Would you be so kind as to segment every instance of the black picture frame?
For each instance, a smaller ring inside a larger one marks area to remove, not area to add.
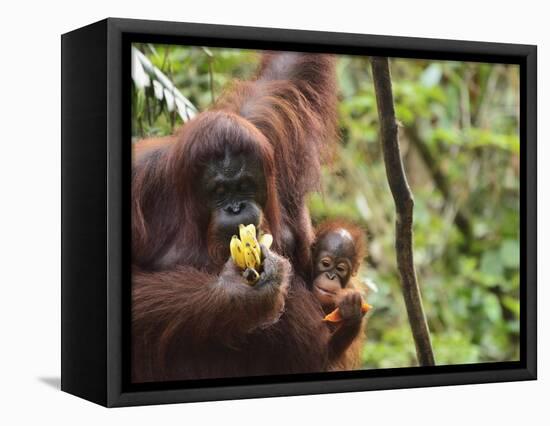
[[[62,35],[62,369],[61,386],[64,391],[109,407],[136,405],[387,389],[525,380],[536,380],[537,206],[536,202],[537,102],[537,46],[526,45],[290,30],[110,18]],[[512,63],[520,65],[520,163],[521,185],[520,202],[521,278],[520,301],[520,361],[511,362],[372,370],[271,377],[228,379],[134,385],[129,383],[130,260],[129,189],[131,175],[130,154],[130,43],[144,42],[318,52],[372,56]]]

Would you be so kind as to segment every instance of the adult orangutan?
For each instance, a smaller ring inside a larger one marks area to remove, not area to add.
[[[333,58],[329,55],[287,53],[265,53],[256,79],[235,83],[213,108],[200,114],[170,137],[140,141],[134,148],[132,187],[132,382],[138,382],[315,372],[326,371],[331,363],[328,346],[331,334],[321,320],[323,312],[306,284],[309,277],[313,232],[305,200],[306,193],[319,188],[320,166],[328,147],[336,140],[336,93]],[[264,269],[256,286],[248,286],[229,256],[229,241],[240,223],[251,224],[275,237],[272,248],[265,251]]]

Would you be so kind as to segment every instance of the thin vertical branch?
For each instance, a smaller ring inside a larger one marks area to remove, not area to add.
[[[396,251],[397,263],[401,278],[401,283],[410,324],[415,344],[418,361],[421,366],[430,366],[435,364],[429,331],[423,307],[414,264],[412,234],[414,200],[407,181],[401,157],[398,139],[398,130],[393,101],[392,86],[389,68],[389,62],[387,58],[373,57],[371,61],[380,125],[381,141],[387,177],[396,208]]]

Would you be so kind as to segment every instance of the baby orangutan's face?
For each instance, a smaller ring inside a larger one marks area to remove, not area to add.
[[[352,237],[348,231],[342,228],[338,228],[329,232],[321,237],[316,245],[314,256],[314,274],[313,291],[315,296],[319,301],[325,311],[329,311],[335,308],[336,303],[342,291],[348,284],[353,272],[353,260],[356,256],[355,245]]]

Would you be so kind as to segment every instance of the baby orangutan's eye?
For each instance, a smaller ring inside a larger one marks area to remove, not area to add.
[[[337,269],[338,272],[345,273],[347,272],[347,266],[344,264],[339,264],[336,269]]]
[[[330,259],[326,258],[324,258],[323,260],[322,258],[321,264],[325,267],[329,267],[331,266],[331,262]]]

